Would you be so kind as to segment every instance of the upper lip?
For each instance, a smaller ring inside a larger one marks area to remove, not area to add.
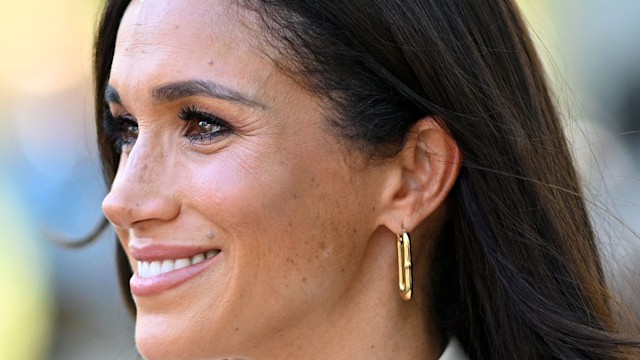
[[[143,245],[134,243],[130,243],[128,247],[129,253],[132,257],[139,261],[156,261],[168,259],[174,259],[189,258],[201,253],[205,253],[212,250],[221,250],[217,247],[211,246],[191,246],[172,244],[159,244]]]

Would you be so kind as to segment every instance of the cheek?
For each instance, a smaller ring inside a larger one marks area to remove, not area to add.
[[[328,156],[304,156],[305,161],[288,155],[293,151],[266,156],[248,152],[238,156],[225,156],[205,166],[194,167],[190,177],[194,182],[192,197],[198,202],[197,208],[219,229],[220,239],[225,242],[234,263],[234,272],[246,281],[255,282],[250,291],[268,291],[271,299],[276,294],[289,292],[292,287],[303,292],[315,293],[334,285],[343,272],[348,272],[354,266],[350,259],[357,257],[360,233],[355,224],[362,226],[362,222],[354,219],[362,214],[356,201],[345,205],[345,199],[351,195],[344,190],[354,188],[347,169],[337,165],[335,161],[322,161]]]

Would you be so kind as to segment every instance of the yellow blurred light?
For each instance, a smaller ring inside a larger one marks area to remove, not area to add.
[[[42,251],[35,244],[34,232],[28,226],[19,203],[9,191],[0,182],[0,237],[2,241],[2,251],[0,251],[0,326],[0,359],[44,359],[49,346],[52,322],[51,305],[51,298],[47,284],[48,271]]]
[[[562,49],[559,48],[559,32],[556,25],[553,20],[558,20],[552,16],[554,3],[548,0],[517,0],[516,2],[522,11],[525,21],[527,24],[532,38],[544,67],[553,80],[564,78],[562,62],[564,55]],[[552,86],[556,85],[552,83]]]
[[[97,3],[93,1],[79,0],[23,0],[3,3],[0,13],[0,46],[3,50],[3,54],[0,58],[0,87],[12,96],[50,93],[67,88],[76,83],[90,78],[89,66],[91,58],[91,46]]]

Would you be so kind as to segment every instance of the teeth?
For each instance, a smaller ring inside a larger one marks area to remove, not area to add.
[[[221,251],[218,250],[212,250],[205,253],[201,253],[194,256],[191,259],[187,258],[183,258],[174,260],[170,259],[166,259],[161,261],[137,261],[137,273],[139,277],[147,278],[156,276],[176,270],[178,270],[199,263],[216,255]]]
[[[159,275],[161,270],[161,265],[160,261],[154,261],[150,263],[149,272],[149,277],[151,277]]]
[[[161,273],[164,273],[172,271],[175,269],[174,261],[172,260],[165,260],[162,262],[161,269]]]
[[[192,259],[192,264],[194,264],[194,265],[205,260],[205,255],[203,254],[196,254]]]
[[[190,260],[187,258],[183,258],[175,261],[175,270],[176,270],[192,265]]]

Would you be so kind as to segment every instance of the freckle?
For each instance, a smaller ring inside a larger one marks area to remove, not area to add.
[[[355,234],[357,233],[357,229],[354,228],[353,231],[354,235]]]
[[[375,211],[376,209],[375,204],[373,207],[372,205],[372,210]]]
[[[176,30],[180,28],[180,25],[175,25],[175,27],[174,27]]]
[[[292,195],[293,199],[298,199],[298,194],[297,193],[293,193]]]
[[[306,277],[303,277],[302,280],[304,282],[306,282]]]
[[[289,222],[288,225],[289,227],[293,227],[293,226],[292,222]]]
[[[234,330],[234,331],[238,331],[239,329],[237,326]]]
[[[341,269],[341,273],[344,273],[344,270],[346,269],[342,268]]]
[[[210,60],[208,63],[209,66],[212,66],[214,62],[213,60]]]
[[[319,245],[321,250],[325,250],[326,249],[326,245],[322,240]]]

